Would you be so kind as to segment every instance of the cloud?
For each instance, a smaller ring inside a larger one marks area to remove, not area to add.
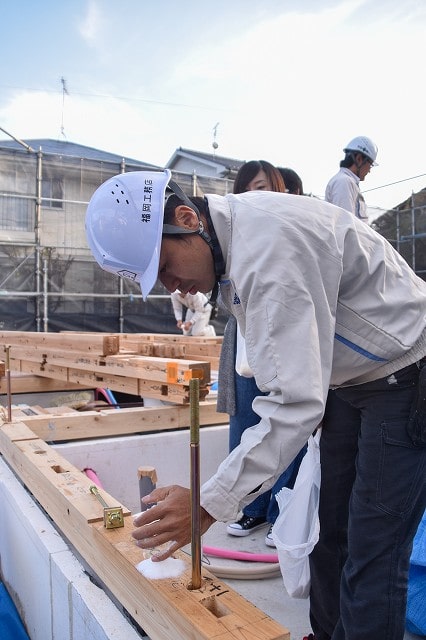
[[[102,27],[104,23],[104,19],[97,0],[89,0],[86,14],[80,23],[79,27],[79,31],[84,40],[90,45],[92,46],[97,45],[98,39],[102,32]]]
[[[266,0],[261,12],[251,13],[238,21],[238,12],[204,12],[211,20],[202,31],[189,10],[182,15],[182,5],[174,4],[163,18],[154,4],[130,0],[130,8],[125,15],[105,9],[113,3],[90,0],[79,30],[85,44],[75,43],[73,61],[78,60],[78,78],[61,68],[71,94],[64,99],[64,131],[68,140],[161,165],[180,147],[212,152],[213,128],[218,121],[218,154],[245,160],[259,157],[280,165],[292,166],[302,177],[307,190],[322,196],[328,179],[337,170],[344,144],[355,135],[368,135],[379,145],[379,166],[366,178],[365,189],[424,173],[423,144],[425,96],[422,88],[424,49],[425,10],[410,0],[400,6],[396,0],[350,0],[318,3],[307,0],[291,0],[285,3]],[[54,93],[14,91],[0,111],[0,123],[19,138],[56,137],[61,136],[62,95],[59,89]],[[368,192],[368,204],[382,204],[390,189]],[[409,193],[412,183],[404,183],[400,189]],[[202,18],[202,6],[197,4],[197,21]],[[249,0],[250,11],[259,5]],[[220,26],[226,18],[226,29]]]

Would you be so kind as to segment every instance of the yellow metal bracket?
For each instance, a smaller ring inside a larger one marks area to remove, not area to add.
[[[100,494],[98,488],[94,485],[90,485],[90,492],[97,498],[104,508],[103,514],[104,520],[104,527],[108,529],[124,527],[124,520],[122,507],[109,507],[104,500]]]

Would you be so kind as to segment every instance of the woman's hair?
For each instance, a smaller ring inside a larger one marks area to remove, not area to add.
[[[287,191],[291,194],[299,195],[303,195],[303,186],[302,181],[299,175],[293,170],[289,168],[276,167],[281,174],[284,180]]]
[[[258,173],[262,170],[266,173],[271,185],[271,190],[277,192],[285,192],[286,188],[283,178],[278,170],[273,165],[266,161],[262,160],[253,160],[247,162],[240,167],[234,182],[233,193],[237,194],[245,192],[249,183],[255,178]]]

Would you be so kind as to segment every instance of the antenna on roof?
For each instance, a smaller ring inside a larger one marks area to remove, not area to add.
[[[212,146],[214,150],[214,155],[218,147],[219,146],[216,140],[217,133],[217,129],[220,123],[218,121],[214,127],[213,126],[214,137],[213,141]]]
[[[66,137],[64,130],[64,113],[65,95],[69,95],[69,93],[66,86],[66,81],[64,77],[61,77],[62,91],[62,104],[61,125],[61,134],[65,139]]]

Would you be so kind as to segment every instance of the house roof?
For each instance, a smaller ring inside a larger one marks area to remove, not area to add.
[[[218,155],[214,153],[205,153],[179,147],[174,153],[165,166],[172,169],[178,159],[181,157],[196,159],[206,164],[223,167],[224,173],[229,173],[236,174],[245,161]]]
[[[161,168],[156,165],[125,157],[124,156],[108,152],[64,140],[40,139],[28,139],[22,141],[36,152],[41,148],[42,152],[55,155],[60,155],[109,162],[120,163],[123,159],[128,163],[135,165],[154,168]],[[0,149],[11,149],[24,150],[25,147],[15,140],[0,140]]]
[[[411,194],[408,198],[393,208],[393,210],[397,209],[398,210],[404,210],[409,209],[413,206],[417,207],[426,205],[426,188],[424,188],[419,191]]]

